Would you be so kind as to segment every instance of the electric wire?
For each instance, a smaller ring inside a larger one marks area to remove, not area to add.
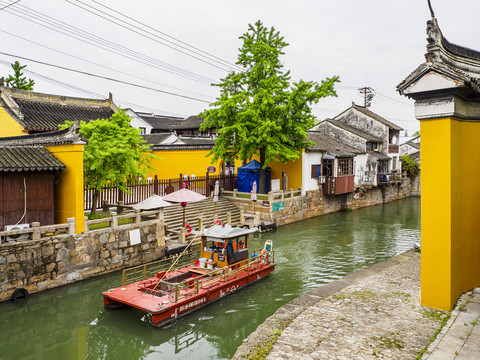
[[[170,95],[188,99],[206,103],[210,103],[209,101],[175,93],[153,88],[142,85],[129,82],[113,78],[95,74],[58,65],[53,64],[29,58],[18,55],[11,54],[0,51],[0,54],[29,61],[33,62],[47,66],[56,68],[85,75],[102,79],[107,80],[114,82],[128,85],[144,89],[162,93]]]
[[[123,17],[143,26],[148,29],[152,30],[157,33],[161,34],[169,38],[174,40],[179,43],[185,45],[187,48],[190,47],[199,52],[205,56],[211,57],[213,61],[217,60],[223,63],[232,68],[236,68],[237,71],[244,72],[245,70],[241,67],[234,63],[227,61],[209,53],[189,44],[178,39],[148,25],[122,13],[95,0],[90,0],[93,2],[105,8],[109,9],[109,10],[122,16]],[[171,42],[167,39],[161,38],[166,41]],[[170,43],[175,44],[174,41]]]
[[[21,1],[22,0],[17,0],[10,4],[2,7],[1,9],[0,7],[0,11],[5,9],[11,6],[16,4],[17,3]]]
[[[141,63],[191,80],[209,85],[215,81],[206,77],[175,66],[161,61],[131,49],[102,38],[41,13],[33,10],[25,6],[20,5],[12,9],[5,10],[6,12],[56,32],[73,38],[99,48]]]
[[[107,13],[83,2],[79,0],[75,3],[69,0],[64,0],[68,3],[103,19],[121,27],[136,34],[146,38],[171,49],[179,52],[185,55],[227,72],[232,69],[223,68],[224,64],[222,62],[221,66],[220,66],[205,59],[200,58],[185,51],[175,48],[175,46],[180,47],[182,49],[192,52],[197,55],[199,55],[198,53],[182,46],[174,43],[165,39],[159,37],[145,30],[139,29],[133,25],[129,24],[119,18]],[[160,38],[164,41],[170,42],[173,46],[159,40],[156,38]],[[80,3],[86,6],[86,7],[81,6],[76,3]],[[94,12],[94,10],[100,13],[100,14]],[[114,21],[118,20],[122,22]],[[202,54],[201,56],[206,57]],[[129,27],[125,26],[128,25]]]

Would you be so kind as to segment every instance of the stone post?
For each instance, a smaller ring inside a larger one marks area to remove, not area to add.
[[[185,238],[186,230],[184,227],[180,229],[179,236],[179,242],[180,244],[184,244],[185,242]]]
[[[89,225],[87,221],[88,221],[88,217],[86,215],[84,218],[84,227],[85,227],[84,231],[87,232],[89,231]]]
[[[244,217],[244,210],[240,210],[240,221],[241,225],[244,225],[245,224]]]
[[[139,224],[141,223],[141,219],[140,210],[138,209],[134,209],[135,214],[135,218],[134,220],[135,224]]]
[[[162,207],[158,212],[156,216],[157,220],[156,232],[156,236],[158,244],[163,247],[166,245],[165,238],[164,214],[164,210]]]
[[[110,215],[112,218],[110,222],[110,227],[115,228],[119,227],[118,226],[118,222],[117,213],[115,212],[110,212]]]
[[[226,216],[226,220],[227,224],[231,226],[232,223],[231,218],[231,212],[227,212]]]
[[[32,240],[39,240],[41,236],[40,229],[39,230],[40,223],[38,222],[32,222],[31,225],[32,229],[33,227]]]
[[[107,201],[108,200],[103,200],[102,203],[102,207],[104,212],[108,212],[109,210],[109,205]]]
[[[238,189],[234,189],[233,192],[233,198],[237,198],[237,195]]]
[[[200,232],[203,227],[203,219],[202,217],[198,217],[198,228]]]
[[[117,212],[118,214],[122,214],[123,212],[123,207],[124,203],[123,200],[119,200],[118,203],[117,208]]]
[[[75,227],[76,219],[73,217],[69,217],[71,218],[67,218],[68,228],[68,235],[74,235],[75,233]]]

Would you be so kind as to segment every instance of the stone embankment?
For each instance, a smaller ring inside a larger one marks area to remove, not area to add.
[[[448,313],[420,306],[420,254],[410,251],[313,290],[282,307],[251,334],[238,349],[233,359],[247,359],[261,357],[274,360],[289,359],[414,359],[437,333],[448,317]]]

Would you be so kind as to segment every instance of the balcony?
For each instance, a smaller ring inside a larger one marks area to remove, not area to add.
[[[399,153],[399,145],[397,145],[389,144],[388,147],[388,153]]]
[[[354,192],[354,175],[346,175],[348,176],[332,177],[326,177],[325,182],[322,186],[322,190],[324,195],[338,195],[346,193]]]
[[[386,184],[402,183],[402,178],[400,174],[396,172],[391,172],[393,173],[383,174],[377,174],[377,185]]]

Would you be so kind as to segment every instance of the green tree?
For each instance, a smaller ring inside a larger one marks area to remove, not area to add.
[[[413,159],[408,155],[403,155],[402,157],[401,155],[402,167],[402,171],[406,172],[410,177],[414,176],[418,174],[419,166],[419,164]]]
[[[407,130],[405,130],[404,137],[408,137],[408,134]]]
[[[259,191],[265,193],[265,167],[272,161],[285,162],[298,159],[303,148],[310,145],[305,134],[315,123],[315,118],[311,111],[310,104],[318,102],[321,97],[336,96],[334,86],[339,77],[328,78],[320,83],[301,81],[290,84],[290,71],[285,71],[279,57],[284,54],[283,49],[288,45],[274,28],[268,29],[258,20],[254,25],[249,24],[249,30],[239,38],[243,41],[243,46],[239,50],[237,64],[246,70],[230,73],[216,85],[220,87],[220,95],[214,103],[210,105],[211,109],[206,110],[199,115],[205,118],[200,130],[204,130],[214,127],[218,130],[219,136],[216,141],[214,149],[210,151],[209,156],[213,155],[212,162],[221,159],[234,159],[249,160],[255,155],[259,157],[261,166]]]
[[[96,205],[99,193],[104,186],[111,185],[117,186],[122,192],[129,192],[125,184],[136,181],[140,177],[145,178],[148,170],[152,169],[150,160],[155,158],[151,151],[150,146],[145,144],[145,140],[140,136],[140,130],[130,127],[129,123],[131,119],[123,110],[119,110],[108,119],[99,119],[88,122],[81,121],[79,133],[88,141],[84,149],[84,183],[87,188],[94,191],[92,214],[96,214]],[[66,122],[62,127],[67,126],[73,122]]]
[[[26,90],[32,90],[35,83],[35,81],[31,79],[27,79],[23,75],[22,69],[26,68],[26,65],[21,66],[19,62],[15,60],[15,64],[10,64],[14,71],[14,75],[10,75],[5,79],[5,83],[9,86],[19,89]]]

